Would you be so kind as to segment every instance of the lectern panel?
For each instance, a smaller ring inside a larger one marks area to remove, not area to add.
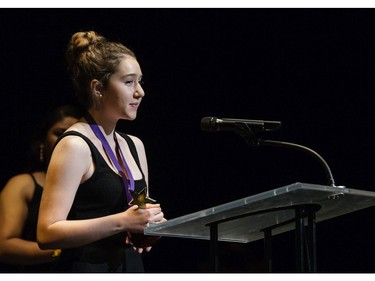
[[[219,241],[225,241],[246,243],[264,238],[262,229],[278,226],[273,231],[273,235],[285,232],[294,229],[295,225],[292,222],[295,216],[294,207],[300,205],[316,205],[320,207],[316,214],[316,222],[323,221],[375,205],[375,192],[353,189],[301,183],[295,183],[290,185],[271,190],[214,207],[169,220],[165,222],[151,225],[145,229],[145,235],[154,235],[198,239],[210,239],[210,231],[207,225],[214,222],[223,221],[218,226],[218,237]]]

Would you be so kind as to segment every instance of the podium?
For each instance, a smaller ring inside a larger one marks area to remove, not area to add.
[[[144,234],[171,237],[210,240],[210,249],[211,271],[218,272],[217,242],[222,241],[242,243],[247,243],[258,240],[264,239],[265,262],[267,271],[272,271],[271,242],[272,236],[295,229],[296,272],[316,272],[316,223],[369,207],[375,206],[375,192],[353,189],[296,182],[289,185],[264,192],[227,203],[175,218],[159,224],[152,224],[145,229]]]

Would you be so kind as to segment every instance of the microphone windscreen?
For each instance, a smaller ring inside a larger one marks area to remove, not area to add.
[[[211,132],[216,132],[217,130],[217,118],[215,117],[203,117],[201,120],[201,129],[202,131]]]

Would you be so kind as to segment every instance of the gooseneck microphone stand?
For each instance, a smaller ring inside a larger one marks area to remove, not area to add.
[[[306,204],[295,206],[295,242],[296,264],[296,271],[301,272],[317,272],[317,267],[316,262],[317,258],[316,249],[316,213],[321,207]],[[326,161],[315,151],[307,147],[298,144],[287,142],[271,140],[263,140],[257,136],[257,132],[251,129],[247,124],[243,123],[234,131],[241,135],[250,146],[269,146],[284,147],[306,152],[316,158],[321,164],[325,170],[328,183],[331,187],[336,187],[334,179],[330,168]],[[277,225],[263,230],[264,236],[265,270],[272,273],[272,248],[271,246],[272,230],[278,227]],[[307,218],[307,227],[308,235],[306,235],[305,228],[305,218]],[[307,269],[305,269],[305,264],[307,264]]]
[[[259,139],[252,139],[249,141],[247,141],[248,144],[254,146],[269,146],[284,147],[306,152],[311,155],[315,157],[320,162],[324,169],[325,170],[328,184],[333,187],[337,187],[334,180],[332,173],[329,166],[322,156],[320,155],[315,151],[305,146],[293,143],[280,141],[270,140],[264,140],[257,138]]]
[[[295,224],[295,238],[296,272],[317,272],[316,261],[316,214],[322,206],[314,204],[304,204],[302,205],[285,206],[285,208],[294,209],[295,216],[292,220],[263,229],[264,239],[265,271],[272,272],[272,254],[271,245],[272,231],[283,225],[293,223]],[[230,129],[226,128],[224,129],[233,131],[245,139],[246,143],[251,146],[273,146],[290,148],[306,152],[319,160],[326,173],[328,184],[332,187],[337,187],[330,169],[326,161],[315,151],[307,147],[297,144],[287,142],[271,140],[263,140],[257,135],[262,132],[275,130],[279,127],[273,126],[277,124],[281,125],[281,122],[254,120],[228,119],[221,119],[225,121],[230,121]],[[217,121],[218,119],[214,117],[207,117],[202,119],[201,125],[203,130],[212,132],[215,131],[220,131]],[[214,222],[211,226],[211,232],[217,231],[218,224],[223,222]],[[215,246],[216,248],[215,238],[211,245],[211,250],[216,254]],[[213,266],[217,266],[217,255],[213,261]],[[217,233],[211,233],[212,237],[217,237]],[[231,220],[237,218],[227,218],[226,221]],[[275,210],[271,209],[266,211],[271,212]],[[343,188],[341,185],[337,188]],[[307,225],[304,224],[307,220]]]

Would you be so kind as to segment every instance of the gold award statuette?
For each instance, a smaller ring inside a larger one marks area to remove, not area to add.
[[[150,246],[156,242],[162,237],[158,236],[152,236],[141,234],[137,234],[131,233],[129,236],[131,241],[134,247],[135,246],[141,248],[145,248]],[[157,201],[147,196],[146,191],[146,187],[139,192],[135,192],[137,191],[130,190],[131,196],[132,194],[132,199],[129,203],[129,205],[137,205],[139,208],[144,209],[146,205],[146,203],[154,203]]]
[[[147,196],[146,191],[146,187],[139,192],[133,191],[135,190],[130,190],[131,196],[132,196],[132,200],[129,203],[129,205],[137,205],[139,208],[144,209],[146,205],[146,203],[154,203],[157,201]]]

